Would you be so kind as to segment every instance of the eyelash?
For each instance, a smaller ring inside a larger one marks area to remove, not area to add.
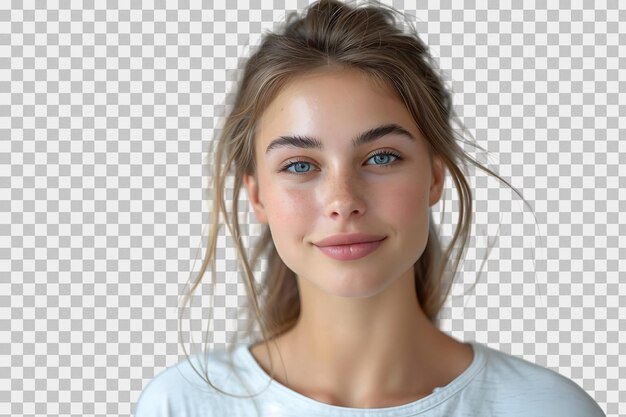
[[[387,150],[382,150],[375,152],[368,157],[368,161],[378,155],[389,155],[395,158],[394,160],[389,163],[385,164],[373,164],[382,167],[388,167],[395,164],[398,161],[402,160],[401,156],[395,152]],[[290,160],[284,165],[279,169],[279,172],[286,172],[290,174],[301,175],[305,175],[311,172],[292,172],[287,170],[295,164],[300,163],[313,164],[309,162],[295,159],[297,160]]]

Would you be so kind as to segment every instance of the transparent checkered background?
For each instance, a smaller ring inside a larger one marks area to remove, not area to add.
[[[187,278],[199,269],[208,210],[206,170],[202,161],[230,106],[228,94],[241,74],[237,69],[253,44],[289,11],[305,8],[309,1],[227,1],[167,1],[2,1],[0,5],[0,396],[0,415],[129,416],[143,387],[159,371],[183,358],[177,335],[177,304]],[[626,10],[619,10],[617,1],[553,1],[547,10],[543,1],[400,1],[384,2],[410,14],[454,89],[456,109],[480,145],[489,150],[489,160],[533,205],[536,218],[507,187],[478,172],[470,178],[476,190],[476,224],[462,272],[443,313],[442,328],[460,340],[475,340],[557,371],[583,387],[610,416],[626,415],[626,320],[625,272],[626,268],[626,190],[626,109]],[[237,278],[232,239],[220,238],[220,269],[212,346],[225,345],[241,326],[234,317],[244,299],[243,281]],[[455,215],[454,194],[450,191],[442,226],[448,237]],[[489,243],[495,243],[474,291],[462,296],[475,281]],[[245,229],[253,237],[254,224]]]

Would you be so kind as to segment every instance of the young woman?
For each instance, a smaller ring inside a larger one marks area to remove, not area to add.
[[[322,0],[311,5],[302,16],[291,15],[281,33],[270,33],[246,64],[234,106],[218,141],[214,166],[214,214],[210,243],[201,273],[190,292],[199,285],[208,264],[215,274],[216,245],[221,213],[236,240],[251,301],[264,337],[258,343],[236,345],[228,350],[195,355],[158,375],[143,391],[137,406],[136,416],[442,416],[604,416],[594,400],[573,382],[555,372],[474,342],[462,343],[437,328],[437,316],[447,296],[463,250],[452,256],[454,246],[466,247],[471,219],[471,192],[463,170],[469,162],[507,182],[465,154],[453,132],[453,123],[459,123],[452,111],[451,98],[425,46],[414,32],[408,34],[399,29],[393,10],[382,6],[358,7]],[[451,175],[459,195],[459,222],[450,246],[442,248],[430,208],[441,199],[446,174]],[[257,219],[266,229],[250,260],[242,242],[237,215],[239,189],[245,188]],[[224,191],[227,174],[234,173],[234,193],[229,214]],[[262,256],[269,264],[258,289],[252,271]]]

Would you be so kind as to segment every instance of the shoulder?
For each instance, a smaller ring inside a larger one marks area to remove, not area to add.
[[[507,410],[507,415],[526,415],[543,416],[566,415],[574,417],[600,417],[605,416],[604,412],[588,393],[570,379],[552,370],[533,363],[521,358],[482,345],[486,359],[483,377],[481,381],[486,389],[498,395],[493,396],[494,402],[499,404],[501,408]]]
[[[181,360],[176,364],[161,371],[145,386],[136,404],[135,417],[181,417],[212,416],[225,415],[230,403],[236,397],[229,397],[221,393],[209,384],[207,377],[213,385],[231,394],[243,395],[234,377],[236,368],[231,359],[232,352],[226,351],[219,351],[206,354],[196,354]]]

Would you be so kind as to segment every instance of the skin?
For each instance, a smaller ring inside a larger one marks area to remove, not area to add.
[[[428,154],[425,140],[403,103],[389,90],[376,84],[358,71],[327,68],[295,79],[282,90],[261,116],[255,140],[257,170],[253,176],[244,176],[244,183],[257,220],[269,226],[275,246],[282,260],[297,276],[301,300],[301,315],[295,327],[266,346],[262,343],[252,347],[251,353],[267,373],[271,373],[270,357],[274,365],[274,376],[282,384],[306,396],[328,404],[356,408],[375,408],[402,405],[429,395],[435,387],[445,386],[469,366],[473,357],[471,346],[462,343],[445,334],[430,323],[417,302],[412,268],[423,252],[427,241],[429,208],[441,198],[445,173],[444,165],[439,158]],[[312,243],[333,235],[355,232],[386,236],[376,251],[358,260],[342,261],[330,258]],[[388,123],[398,124],[410,132],[416,140],[408,140],[399,134],[390,134],[354,149],[351,139],[361,132]],[[266,152],[269,143],[283,135],[305,135],[318,138],[323,143],[323,150],[283,147]],[[401,157],[372,157],[373,152],[393,151]],[[303,174],[279,170],[294,160],[301,162],[288,168]]]

